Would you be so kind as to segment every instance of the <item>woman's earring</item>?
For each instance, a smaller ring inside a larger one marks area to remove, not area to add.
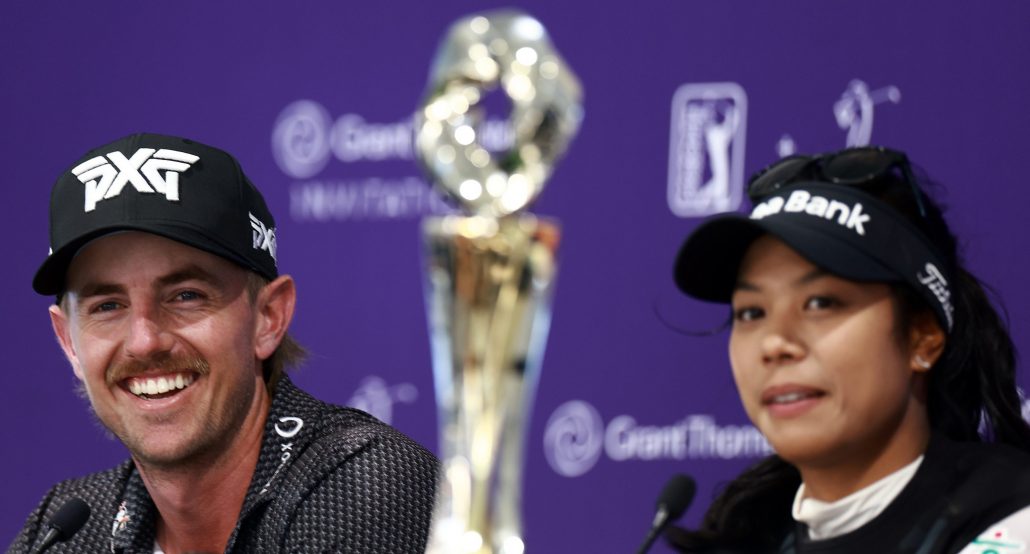
[[[924,369],[930,369],[932,364],[928,361],[923,358],[922,356],[917,354],[914,359],[915,363],[919,366]]]

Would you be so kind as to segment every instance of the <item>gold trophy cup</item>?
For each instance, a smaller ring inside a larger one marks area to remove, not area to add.
[[[541,23],[524,13],[507,10],[468,16],[452,24],[439,49],[431,71],[427,97],[416,115],[416,153],[435,185],[458,203],[465,215],[430,217],[424,221],[426,295],[440,433],[440,447],[443,471],[428,549],[431,554],[522,554],[525,549],[522,533],[520,501],[525,434],[547,336],[560,230],[555,221],[541,219],[523,211],[537,196],[577,130],[582,117],[580,84],[552,46]],[[512,104],[507,126],[513,139],[506,152],[490,152],[478,138],[484,119],[481,103],[485,95],[499,86]]]

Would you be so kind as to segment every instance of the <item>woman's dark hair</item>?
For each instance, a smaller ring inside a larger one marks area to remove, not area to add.
[[[894,208],[922,231],[943,257],[953,280],[954,327],[947,337],[944,351],[929,372],[927,404],[931,428],[937,433],[956,441],[993,442],[1007,444],[1030,453],[1030,427],[1022,417],[1020,394],[1015,381],[1016,355],[1006,321],[995,307],[986,287],[964,267],[957,240],[944,219],[941,205],[927,194],[930,181],[924,177],[917,178],[923,184],[915,190],[909,176],[889,172],[861,185],[861,189]],[[685,552],[705,552],[720,548],[731,548],[746,552],[776,550],[784,538],[784,531],[792,526],[790,508],[801,478],[796,468],[775,455],[759,462],[727,485],[708,509],[699,529],[694,531],[673,528],[666,535],[670,543]],[[894,286],[901,324],[912,321],[917,314],[932,312],[924,300],[906,285]]]

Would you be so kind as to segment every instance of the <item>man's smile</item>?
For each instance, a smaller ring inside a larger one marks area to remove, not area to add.
[[[175,395],[193,384],[197,376],[192,372],[182,372],[173,374],[157,375],[144,375],[131,377],[122,381],[120,385],[136,396],[146,399],[152,399],[163,398]]]

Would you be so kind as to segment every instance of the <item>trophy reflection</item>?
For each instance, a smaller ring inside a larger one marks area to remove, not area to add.
[[[524,439],[548,331],[560,229],[556,222],[533,216],[524,210],[538,195],[577,130],[582,116],[580,84],[552,46],[541,23],[517,11],[498,11],[466,17],[454,23],[440,46],[431,71],[427,96],[416,117],[416,153],[434,184],[459,204],[465,214],[424,219],[426,298],[440,430],[440,446],[443,469],[429,545],[429,553],[518,554],[524,552],[520,507]],[[511,102],[509,125],[514,139],[508,151],[490,153],[477,138],[484,111],[480,104],[485,94],[499,87]]]

